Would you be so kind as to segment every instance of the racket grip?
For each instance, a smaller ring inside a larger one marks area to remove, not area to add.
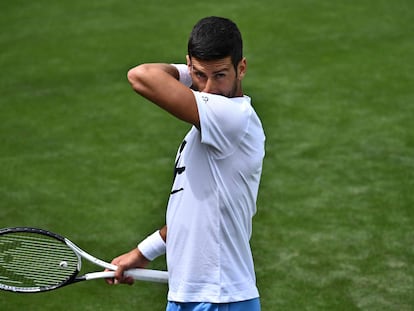
[[[147,269],[142,269],[138,268],[136,269],[131,269],[124,272],[125,277],[126,276],[131,277],[136,280],[155,282],[162,283],[168,283],[168,272],[166,271]]]
[[[154,282],[161,283],[168,283],[168,272],[166,271],[146,269],[136,268],[138,269],[134,269],[126,270],[124,273],[125,276],[131,277],[135,280]],[[107,271],[103,272],[97,272],[85,274],[83,277],[84,280],[89,280],[107,278],[111,278],[115,277],[115,271]]]

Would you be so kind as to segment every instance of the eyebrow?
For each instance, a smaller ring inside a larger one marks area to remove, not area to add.
[[[225,68],[217,71],[214,71],[213,74],[215,74],[225,71],[230,71],[230,69],[229,68]]]
[[[214,73],[212,74],[216,74],[224,71],[230,71],[230,69],[226,64],[226,67],[212,72]],[[205,72],[195,66],[194,64],[190,65],[193,67],[193,70],[204,73]]]

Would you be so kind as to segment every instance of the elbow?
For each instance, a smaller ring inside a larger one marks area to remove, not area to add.
[[[132,68],[134,69],[131,69],[127,72],[127,77],[128,81],[132,86],[134,79],[134,70],[136,68]]]
[[[128,81],[133,89],[137,92],[140,93],[143,87],[143,77],[145,74],[145,68],[141,68],[143,67],[143,65],[139,65],[141,66],[138,66],[129,70],[127,74],[127,77]]]

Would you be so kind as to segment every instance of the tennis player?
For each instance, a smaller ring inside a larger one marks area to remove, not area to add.
[[[198,310],[255,311],[260,310],[259,292],[257,288],[252,255],[249,242],[252,231],[252,218],[256,212],[256,202],[262,168],[265,137],[261,122],[251,104],[251,99],[242,92],[242,81],[246,73],[246,60],[243,56],[242,39],[238,27],[228,19],[217,17],[208,17],[199,21],[192,30],[188,44],[187,64],[142,64],[128,71],[128,80],[135,91],[177,118],[193,125],[179,147],[175,161],[175,174],[166,214],[166,226],[156,231],[145,239],[133,250],[114,259],[112,263],[119,267],[115,280],[108,280],[108,283],[133,283],[132,279],[123,277],[122,273],[126,269],[145,266],[157,257],[166,253],[169,276],[169,286],[167,310]]]

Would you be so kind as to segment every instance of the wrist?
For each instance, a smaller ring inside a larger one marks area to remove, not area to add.
[[[165,242],[162,238],[158,229],[157,231],[150,235],[141,242],[139,243],[137,247],[144,257],[150,261],[154,260],[156,258],[166,253],[166,244]]]

